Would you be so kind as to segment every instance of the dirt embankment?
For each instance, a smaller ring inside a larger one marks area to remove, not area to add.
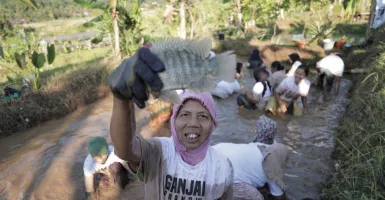
[[[106,60],[91,65],[64,75],[52,78],[46,82],[44,87],[39,93],[28,92],[24,94],[21,99],[0,103],[0,115],[2,116],[0,122],[0,137],[4,137],[17,132],[23,131],[47,121],[60,118],[74,111],[78,108],[93,102],[106,96],[110,93],[107,82],[107,78],[110,72],[110,67],[109,62]]]

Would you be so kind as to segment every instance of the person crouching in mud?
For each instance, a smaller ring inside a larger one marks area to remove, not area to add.
[[[251,93],[243,86],[241,86],[241,91],[245,94],[240,94],[237,98],[237,103],[239,107],[243,107],[247,109],[263,109],[266,105],[271,95],[271,87],[269,81],[267,80],[269,76],[269,72],[265,69],[254,69],[253,75],[257,83],[255,84]]]
[[[220,99],[224,99],[227,98],[233,94],[239,92],[240,90],[240,85],[238,81],[238,79],[242,78],[244,75],[242,71],[243,63],[239,63],[238,61],[235,71],[236,69],[235,80],[232,82],[228,82],[223,80],[219,82],[216,86],[216,88],[210,93],[215,97]]]
[[[341,79],[343,75],[344,69],[344,63],[342,59],[340,54],[331,54],[321,59],[318,63],[317,61],[316,67],[318,72],[317,85],[318,88],[322,89],[324,84],[324,79],[326,79],[326,89],[330,92],[333,86],[333,82],[335,85],[335,93],[338,94],[339,92],[340,85]]]
[[[286,77],[285,71],[284,68],[279,61],[274,61],[271,65],[271,70],[272,74],[269,76],[268,80],[271,86],[272,91],[274,92],[275,90],[279,85]]]
[[[258,48],[254,48],[252,52],[248,59],[248,64],[249,64],[248,68],[250,69],[254,69],[258,68],[263,67],[263,63],[264,64],[259,52]]]
[[[263,187],[267,184],[270,194],[274,200],[280,200],[285,199],[283,177],[284,173],[283,173],[288,152],[287,146],[277,143],[274,139],[277,131],[276,122],[263,115],[257,120],[256,127],[256,138],[253,143],[245,144],[220,143],[212,147],[217,150],[229,158],[232,163],[234,170],[234,182],[233,187],[234,199],[243,199],[262,200],[265,198],[258,189],[265,188]]]
[[[223,199],[232,199],[232,192],[233,172],[231,163],[226,157],[215,150],[210,145],[211,136],[217,126],[215,102],[209,92],[195,93],[189,90],[184,90],[180,95],[181,103],[174,105],[170,122],[172,137],[156,137],[148,139],[144,139],[136,135],[136,129],[134,104],[146,105],[143,99],[136,98],[147,93],[148,87],[159,89],[163,84],[153,64],[163,62],[149,51],[145,56],[151,56],[151,60],[147,61],[142,57],[134,59],[141,59],[142,62],[122,62],[112,73],[109,78],[109,84],[114,97],[110,131],[111,138],[115,147],[114,151],[118,157],[128,162],[130,172],[137,175],[144,182],[145,200],[184,199],[204,200]],[[145,72],[154,72],[149,78]],[[130,76],[133,71],[137,71],[136,76]],[[134,80],[141,77],[141,81]],[[133,83],[132,87],[126,83]],[[140,66],[141,70],[135,70]],[[145,85],[143,80],[147,80]],[[146,75],[147,79],[142,78]]]
[[[307,66],[301,64],[297,69],[295,73],[295,77],[288,77],[283,80],[275,91],[274,96],[270,98],[266,107],[265,106],[265,111],[274,115],[280,115],[286,113],[297,116],[302,116],[303,112],[306,113],[308,112],[307,100],[307,96],[311,85],[310,81],[306,78],[308,74],[309,70]],[[299,97],[301,97],[304,110],[302,110],[296,102]]]
[[[95,192],[95,179],[97,179],[97,174],[102,176],[99,183],[99,190],[103,189],[102,187],[106,188],[113,184],[117,184],[117,186],[123,189],[129,182],[128,175],[128,166],[126,162],[120,159],[114,154],[114,150],[113,146],[109,145],[104,137],[92,137],[88,142],[88,147],[89,154],[85,160],[83,168],[85,181],[86,195],[86,199],[89,199]]]

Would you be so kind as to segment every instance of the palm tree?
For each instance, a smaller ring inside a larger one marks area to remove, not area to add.
[[[115,55],[118,57],[120,57],[120,42],[119,33],[118,18],[117,11],[116,13],[117,0],[109,0],[109,8],[110,8],[112,13],[111,16],[113,24],[114,35],[115,41]]]

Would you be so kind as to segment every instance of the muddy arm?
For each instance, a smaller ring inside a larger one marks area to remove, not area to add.
[[[110,131],[111,139],[114,145],[115,150],[115,154],[121,159],[127,161],[132,165],[138,166],[141,159],[141,153],[139,141],[135,138],[136,132],[135,110],[133,102],[130,100],[123,101],[118,99],[114,97],[113,102],[113,108],[111,122],[110,127]]]
[[[86,192],[91,193],[95,192],[94,191],[94,176],[84,176],[85,186]]]

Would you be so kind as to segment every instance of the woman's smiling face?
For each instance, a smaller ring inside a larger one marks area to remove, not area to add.
[[[208,138],[213,127],[213,121],[211,117],[210,113],[199,101],[195,100],[186,100],[180,109],[177,116],[175,120],[175,130],[179,141],[187,150],[191,150],[196,149],[206,142]]]

